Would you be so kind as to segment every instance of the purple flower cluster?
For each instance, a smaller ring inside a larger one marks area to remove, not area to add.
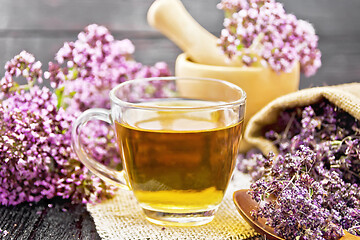
[[[70,129],[75,117],[61,109],[57,110],[57,100],[54,94],[46,87],[40,88],[36,86],[29,87],[42,73],[40,68],[34,68],[34,72],[31,71],[34,57],[24,51],[7,64],[6,73],[7,78],[13,87],[6,90],[6,98],[1,102],[0,109],[0,159],[2,167],[0,171],[0,205],[14,205],[24,202],[36,202],[44,198],[51,198],[58,196],[65,198],[70,198],[75,202],[84,202],[97,200],[109,195],[112,191],[111,187],[104,186],[100,179],[94,177],[78,162],[71,148],[71,142]],[[27,85],[18,85],[13,78],[21,76],[28,80]],[[24,69],[31,69],[25,72]]]
[[[279,149],[282,154],[289,152],[294,153],[303,145],[307,146],[316,151],[318,158],[328,164],[332,171],[337,172],[341,178],[350,183],[360,183],[360,125],[359,121],[355,119],[347,113],[331,104],[327,101],[323,100],[317,104],[301,108],[291,109],[285,111],[280,114],[277,126],[270,130],[265,134],[267,138],[273,141]]]
[[[360,123],[344,111],[332,105],[325,99],[316,104],[300,108],[290,109],[282,112],[277,123],[270,127],[265,136],[276,144],[280,152],[278,156],[271,154],[267,157],[257,153],[247,156],[245,161],[239,162],[239,167],[242,171],[251,173],[254,181],[250,192],[254,199],[259,202],[266,201],[253,216],[267,218],[270,225],[274,227],[277,233],[287,239],[295,239],[299,237],[303,239],[337,239],[344,234],[341,229],[345,229],[351,233],[360,237]],[[272,197],[277,200],[265,200]]]
[[[163,62],[159,62],[152,66],[145,66],[131,58],[135,48],[129,39],[119,40],[114,39],[110,32],[106,27],[93,24],[86,27],[84,31],[79,33],[77,41],[71,42],[66,42],[56,55],[55,62],[49,62],[49,71],[44,75],[52,81],[52,87],[61,89],[63,98],[61,105],[66,107],[68,111],[72,111],[78,113],[93,107],[110,107],[110,103],[108,95],[109,91],[118,84],[130,80],[140,78],[150,77],[169,76],[170,74],[167,64]]]
[[[56,62],[49,62],[49,71],[45,73],[46,77],[50,79],[52,86],[57,89],[56,92],[58,96],[58,106],[65,108],[67,112],[77,116],[86,109],[99,107],[102,108],[110,108],[109,91],[118,84],[126,81],[139,78],[169,76],[170,72],[166,63],[162,62],[158,62],[153,66],[145,66],[131,58],[135,48],[131,41],[127,39],[119,41],[114,38],[106,27],[93,24],[86,27],[83,32],[79,33],[77,40],[73,42],[66,42],[62,48],[58,51],[55,58]],[[83,131],[82,137],[84,144],[90,153],[97,161],[117,168],[121,168],[121,160],[116,148],[115,135],[112,128],[103,122],[91,121]],[[146,85],[140,89],[135,89],[133,94],[137,94],[146,91]]]
[[[0,100],[6,96],[10,92],[12,88],[18,88],[18,84],[13,81],[13,77],[23,77],[27,84],[22,86],[22,88],[28,88],[32,86],[36,81],[40,83],[42,82],[42,72],[41,68],[42,64],[38,61],[35,61],[35,57],[25,51],[23,51],[11,60],[6,63],[5,68],[5,72],[4,76],[0,81]]]
[[[217,7],[225,11],[224,28],[221,33],[219,44],[222,50],[230,59],[234,58],[238,58],[247,66],[268,66],[277,72],[290,72],[293,68],[295,64],[300,63],[301,70],[308,76],[313,75],[321,65],[321,53],[317,47],[318,43],[318,38],[312,25],[305,21],[297,19],[293,14],[286,13],[282,4],[273,0],[222,0]]]
[[[58,196],[68,199],[75,203],[95,202],[112,196],[115,188],[94,175],[80,162],[71,148],[71,127],[73,122],[82,111],[94,107],[110,107],[108,92],[117,84],[134,78],[171,75],[165,63],[158,63],[154,66],[145,66],[131,59],[131,55],[134,51],[134,47],[129,40],[117,41],[104,26],[90,25],[84,31],[80,33],[77,41],[64,44],[57,54],[55,63],[49,63],[49,69],[44,73],[45,79],[50,78],[54,93],[46,87],[39,88],[34,82],[42,80],[41,62],[36,62],[32,55],[26,52],[22,52],[7,63],[5,69],[5,74],[0,83],[0,163],[2,167],[0,171],[0,205],[14,205],[24,202],[36,202],[44,198],[51,198]],[[89,153],[98,161],[116,168],[121,168],[121,163],[114,141],[114,133],[109,125],[102,123],[90,122],[86,127],[82,137]],[[24,84],[16,83],[21,78],[26,79]]]

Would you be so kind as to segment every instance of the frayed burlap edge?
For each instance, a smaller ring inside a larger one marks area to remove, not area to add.
[[[305,89],[279,97],[271,102],[253,116],[249,121],[246,129],[244,133],[244,137],[250,144],[259,149],[265,154],[267,154],[271,151],[277,153],[277,148],[272,143],[272,142],[264,138],[263,133],[263,127],[276,123],[280,112],[290,108],[307,106],[318,102],[322,99],[325,98],[338,107],[344,110],[357,119],[360,119],[360,83],[352,83],[348,84],[345,84],[333,86],[317,87]]]

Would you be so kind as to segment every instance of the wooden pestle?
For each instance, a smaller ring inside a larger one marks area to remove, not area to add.
[[[241,66],[240,62],[230,61],[221,51],[217,44],[218,38],[216,37],[201,26],[187,11],[180,0],[155,0],[148,11],[147,18],[149,24],[153,27],[157,29],[176,44],[181,49],[195,62],[208,65],[229,66]]]

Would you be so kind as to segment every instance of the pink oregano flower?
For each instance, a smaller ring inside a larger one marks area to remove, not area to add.
[[[297,19],[293,14],[286,13],[282,4],[272,0],[223,0],[218,4],[218,8],[224,10],[225,14],[224,24],[219,41],[219,45],[226,56],[230,59],[239,58],[245,66],[267,66],[277,72],[290,72],[293,68],[295,64],[300,63],[301,71],[307,76],[313,75],[321,65],[321,53],[318,47],[318,38],[312,25],[305,21]]]
[[[55,62],[49,63],[49,69],[43,74],[40,62],[36,61],[33,55],[24,51],[9,61],[5,67],[5,73],[0,82],[0,205],[15,205],[25,202],[37,202],[43,199],[50,199],[57,196],[70,200],[74,203],[96,202],[112,196],[115,188],[89,172],[87,168],[79,162],[71,147],[71,126],[78,115],[84,110],[94,107],[109,107],[108,93],[112,87],[121,82],[143,77],[162,76],[171,75],[166,63],[157,63],[153,66],[145,66],[131,58],[135,49],[130,40],[115,40],[107,28],[93,24],[86,27],[84,31],[80,33],[76,41],[65,43],[56,55]],[[114,144],[114,133],[110,126],[102,123],[90,122],[83,133],[83,140],[91,155],[98,161],[116,168],[121,167],[121,162]],[[50,79],[54,92],[46,87],[40,87],[36,83],[42,81],[43,75],[45,79]]]

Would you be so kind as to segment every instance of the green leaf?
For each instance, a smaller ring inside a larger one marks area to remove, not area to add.
[[[244,45],[242,44],[241,44],[237,46],[237,50],[240,51],[243,49],[244,49]]]
[[[72,74],[72,79],[76,79],[78,76],[78,71],[75,69],[73,69]]]
[[[13,86],[10,88],[10,92],[17,91],[20,85],[16,82],[13,82]]]
[[[72,91],[74,92],[70,92],[68,96],[71,98],[76,94],[76,91]]]
[[[63,103],[64,95],[65,86],[62,86],[62,87],[55,89],[55,94],[57,98],[57,110],[60,109]]]
[[[313,188],[309,188],[310,199],[311,198],[312,198],[314,192]]]
[[[342,143],[342,141],[338,140],[333,140],[335,141],[331,141],[331,145],[334,146],[341,145]]]
[[[270,198],[270,193],[266,192],[265,195],[266,198]]]
[[[230,26],[229,28],[229,32],[233,34],[236,34],[237,30],[238,29],[234,26]]]

